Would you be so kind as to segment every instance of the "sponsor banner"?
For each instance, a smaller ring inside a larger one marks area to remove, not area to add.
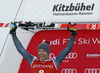
[[[56,22],[54,28],[67,28],[68,26],[68,25],[72,28],[75,28],[79,30],[83,29],[92,30],[100,30],[100,23],[81,23],[70,26],[72,25],[68,24],[58,24]],[[9,24],[11,23],[5,23],[7,24],[4,23],[0,23],[0,27],[11,27]],[[26,23],[26,22],[25,21],[25,23]],[[51,26],[51,28],[52,28],[52,27]]]
[[[100,31],[96,30],[78,30],[78,35],[76,35],[76,37],[73,48],[71,51],[66,57],[63,61],[58,68],[58,69],[57,73],[100,73],[100,64],[99,66],[100,60],[100,34],[99,36]],[[41,31],[35,34],[32,38],[28,46],[27,50],[33,55],[38,57],[38,55],[37,48],[40,43],[46,40],[49,41],[50,41],[50,48],[51,46],[49,58],[52,58],[58,55],[66,46],[66,45],[68,42],[70,38],[70,32],[66,30],[49,30],[47,31]],[[31,69],[29,64],[24,58],[23,60],[20,67],[19,73],[31,73]]]
[[[27,21],[42,22],[46,21],[53,22],[97,22],[99,21],[100,23],[100,16],[99,11],[100,13],[100,9],[99,6],[100,8],[99,0],[83,0],[85,1],[79,0],[42,0],[42,3],[40,0],[36,0],[35,2],[32,0],[23,1],[19,0],[15,1],[11,0],[8,1],[4,0],[2,1],[0,1],[0,12],[1,10],[0,17],[1,17],[0,21],[4,22],[19,21]],[[6,1],[6,5],[5,3]],[[10,12],[11,11],[13,12]]]
[[[100,20],[99,15],[100,17],[99,12],[99,0],[93,1],[95,0],[83,0],[85,1],[79,0],[69,0],[71,1],[67,0],[43,0],[42,2],[38,0],[34,2],[35,1],[29,0],[31,1],[25,1],[24,14],[24,20],[28,21],[32,20],[30,21],[42,22],[46,21],[53,22],[96,22],[100,21],[99,18]]]
[[[100,28],[100,23],[83,23],[79,24],[75,24],[74,26],[71,26],[71,28],[82,29],[95,30],[99,30]],[[57,26],[61,27],[59,28],[68,28],[66,27],[70,24],[62,24]]]

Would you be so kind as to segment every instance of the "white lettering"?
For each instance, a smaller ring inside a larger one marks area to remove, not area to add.
[[[96,28],[96,24],[92,24],[92,26],[93,27],[89,28],[95,30]]]
[[[79,45],[84,44],[82,45],[86,44],[88,45],[89,44],[100,44],[100,38],[79,38],[75,40],[74,43],[75,44],[81,44]],[[70,39],[71,38],[65,38],[63,39],[58,39],[50,40],[50,45],[55,45],[53,46],[58,45],[67,45],[67,44]],[[44,38],[42,42],[46,41]]]
[[[88,24],[87,26],[86,24],[86,29],[91,29],[95,30],[96,29],[100,29],[100,24]]]
[[[43,65],[39,64],[35,64],[34,63],[33,68],[53,68],[53,65]]]
[[[90,44],[90,38],[85,39],[87,38],[79,38],[78,41],[79,43],[77,44]]]
[[[59,45],[60,43],[60,39],[55,39],[57,40],[50,41],[50,45]]]
[[[100,58],[100,54],[94,53],[90,54],[86,54],[86,58]]]
[[[67,43],[70,39],[70,38],[66,39],[63,39],[63,45],[66,45]],[[76,44],[76,41],[74,41],[74,44]]]
[[[99,45],[100,43],[100,41],[97,37],[96,39],[92,38],[93,43],[96,44],[96,41]]]
[[[67,39],[63,39],[63,45],[66,44],[67,44]]]
[[[77,44],[82,44],[83,42],[82,43],[82,38],[80,38],[78,39],[79,43]]]
[[[54,39],[56,40],[50,41],[50,45],[60,45],[60,39]],[[42,42],[44,42],[46,40],[44,39]]]

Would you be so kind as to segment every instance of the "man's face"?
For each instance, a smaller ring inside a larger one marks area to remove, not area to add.
[[[42,60],[43,61],[48,59],[48,53],[43,49],[39,49],[38,51],[38,55],[41,61]]]

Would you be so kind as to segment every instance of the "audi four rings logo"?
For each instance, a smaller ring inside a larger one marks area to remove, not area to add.
[[[76,59],[77,57],[77,53],[74,52],[72,53],[73,52],[69,53],[66,57],[66,59]]]
[[[77,73],[77,71],[74,67],[73,69],[63,69],[62,68],[61,73]]]
[[[73,52],[74,53],[70,52],[66,57],[65,59],[76,59],[77,57],[77,53]],[[49,58],[51,58],[55,57],[54,53],[50,53]]]
[[[100,73],[100,69],[98,68],[86,68],[85,71],[85,73]]]

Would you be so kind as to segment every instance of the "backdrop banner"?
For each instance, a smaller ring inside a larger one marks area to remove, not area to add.
[[[45,22],[43,21],[52,22],[100,22],[100,7],[99,9],[100,5],[100,0],[83,0],[85,1],[79,0],[42,0],[42,2],[39,0],[12,0],[6,1],[8,0],[0,0],[0,18],[1,16],[0,21],[2,23],[7,23],[15,21],[24,21],[41,22]]]
[[[74,45],[71,51],[66,57],[60,65],[58,69],[57,73],[100,73],[100,34],[99,36],[100,31],[96,30],[78,30],[78,35],[76,35],[76,39],[75,40]],[[71,36],[69,31],[65,30],[49,30],[47,31],[41,31],[35,34],[32,38],[29,44],[27,49],[29,52],[31,54],[38,57],[38,55],[37,48],[39,44],[46,40],[50,41],[50,48],[51,46],[49,58],[51,58],[56,56],[66,47],[68,40],[69,42],[70,36]],[[23,60],[20,67],[19,73],[31,73],[31,68],[28,62],[24,59]]]

